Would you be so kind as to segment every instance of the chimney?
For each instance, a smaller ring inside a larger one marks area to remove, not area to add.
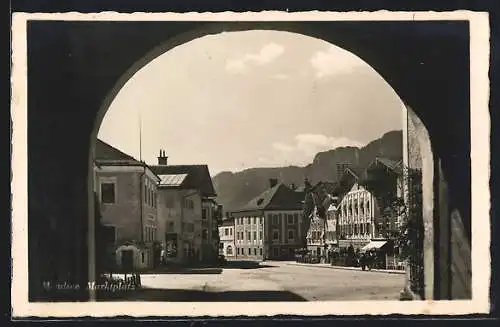
[[[158,165],[162,165],[166,166],[167,164],[168,156],[166,156],[166,154],[165,150],[161,150],[160,148],[160,153],[158,157]]]
[[[269,180],[270,188],[271,188],[277,185],[278,183],[278,179],[276,178],[270,178]]]

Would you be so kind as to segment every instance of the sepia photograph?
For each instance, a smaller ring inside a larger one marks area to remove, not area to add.
[[[12,300],[13,316],[208,316],[415,314],[454,314],[489,312],[490,264],[488,63],[489,47],[488,13],[473,12],[385,12],[369,12],[129,14],[111,13],[13,14],[12,118],[13,122]]]

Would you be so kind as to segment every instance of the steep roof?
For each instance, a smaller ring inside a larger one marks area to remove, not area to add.
[[[337,182],[327,182],[321,181],[314,185],[312,190],[316,190],[320,188],[323,188],[327,193],[332,194],[334,193],[339,183]]]
[[[97,138],[95,149],[95,157],[96,161],[101,161],[112,162],[116,161],[127,162],[141,164],[142,163],[131,156],[103,141]]]
[[[195,189],[200,191],[204,197],[214,197],[217,195],[215,191],[208,167],[207,165],[156,165],[150,167],[154,173],[161,177],[164,175],[176,175],[182,177],[180,183],[174,185],[162,186],[160,183],[160,187],[171,187],[187,189]]]
[[[233,226],[234,224],[234,218],[230,217],[232,218],[227,218],[222,220],[222,223],[218,226]]]
[[[127,154],[105,142],[99,139],[97,139],[95,150],[95,162],[96,166],[113,166],[117,167],[122,166],[137,166],[144,167],[150,171],[159,179],[159,178],[150,167],[144,162],[139,161]]]
[[[344,170],[344,173],[338,182],[333,193],[338,196],[339,196],[339,200],[349,191],[356,182],[362,181],[365,177],[365,169],[358,167],[349,167]]]
[[[402,165],[402,160],[395,160],[383,157],[376,157],[376,159],[369,165],[368,169],[374,165],[380,164],[386,167],[391,170],[395,173],[397,174],[401,174],[402,173],[403,163]]]
[[[344,171],[344,173],[343,177],[347,174],[351,174],[349,175],[353,176],[358,179],[362,179],[364,177],[365,173],[365,169],[364,169],[361,167],[353,166],[349,166],[351,167],[347,167]]]
[[[302,202],[304,199],[304,193],[292,189],[282,183],[279,183],[273,187],[266,190],[258,196],[251,200],[239,210],[235,210],[234,212],[250,211],[257,210],[301,210],[303,205]]]

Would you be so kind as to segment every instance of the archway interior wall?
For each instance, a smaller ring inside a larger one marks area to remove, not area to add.
[[[410,107],[406,106],[403,125],[404,127],[403,133],[406,140],[406,146],[407,153],[403,154],[406,158],[406,164],[408,168],[420,170],[422,174],[422,213],[424,233],[423,247],[424,253],[424,289],[425,299],[434,299],[434,280],[435,276],[434,261],[435,257],[434,244],[434,210],[436,198],[434,194],[434,156],[432,150],[429,134],[425,126],[416,114]]]

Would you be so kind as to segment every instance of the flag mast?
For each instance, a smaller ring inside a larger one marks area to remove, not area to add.
[[[139,112],[139,158],[142,163],[142,118],[140,110]]]

